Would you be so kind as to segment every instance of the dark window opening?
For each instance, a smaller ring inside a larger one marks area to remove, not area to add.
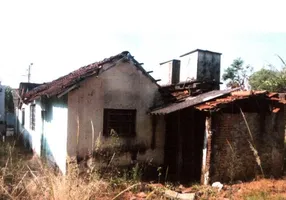
[[[132,109],[104,109],[104,128],[103,133],[104,131],[104,136],[109,136],[113,134],[113,130],[119,136],[135,136],[136,132],[135,130],[136,114],[136,110]]]
[[[34,104],[30,106],[30,128],[31,130],[35,130],[35,104]]]
[[[22,121],[21,122],[23,123],[21,123],[23,127],[25,124],[25,109],[23,107],[22,112]]]

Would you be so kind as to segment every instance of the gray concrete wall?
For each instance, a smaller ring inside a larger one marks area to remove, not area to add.
[[[156,129],[156,140],[155,148],[151,150],[152,130],[152,125],[151,116],[146,113],[155,102],[155,98],[159,97],[158,86],[154,83],[132,64],[128,63],[120,63],[101,74],[99,77],[94,76],[84,81],[80,84],[80,88],[70,92],[68,96],[68,141],[67,145],[68,155],[72,157],[77,155],[84,156],[90,152],[95,151],[111,149],[117,155],[113,162],[122,165],[130,164],[132,152],[116,152],[116,148],[122,146],[128,146],[130,150],[141,151],[137,155],[137,160],[142,161],[147,161],[152,160],[153,163],[162,164],[164,157],[164,122],[163,118],[159,118]],[[136,136],[128,138],[120,138],[106,137],[102,135],[103,129],[103,116],[104,108],[121,109],[136,109]]]

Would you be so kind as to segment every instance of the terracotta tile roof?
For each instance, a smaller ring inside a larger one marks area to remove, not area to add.
[[[97,75],[100,73],[100,70],[104,64],[110,63],[112,64],[122,59],[131,60],[133,61],[133,64],[154,82],[156,83],[155,79],[146,72],[143,68],[131,55],[128,51],[125,51],[121,53],[111,57],[98,62],[96,62],[80,68],[70,73],[55,80],[54,81],[43,84],[40,86],[35,88],[24,95],[24,100],[26,103],[34,100],[40,97],[41,96],[51,97],[57,95],[58,95],[70,89],[74,89],[76,85],[76,84],[90,76]]]
[[[185,108],[194,106],[217,98],[223,96],[227,95],[236,90],[241,89],[239,88],[234,88],[236,89],[220,90],[215,90],[208,92],[195,96],[190,96],[178,102],[176,102],[163,106],[162,107],[153,109],[150,113],[150,114],[157,115],[163,115],[171,113]]]
[[[19,86],[19,92],[18,92],[23,99],[24,95],[24,94],[28,92],[41,85],[43,84],[35,83],[25,82],[21,82]]]
[[[238,100],[247,99],[251,97],[255,97],[259,96],[265,99],[272,101],[276,101],[280,103],[286,104],[286,101],[279,98],[278,97],[278,93],[270,93],[266,91],[233,91],[235,92],[231,92],[229,96],[223,97],[218,98],[211,101],[206,102],[198,105],[194,107],[200,110],[211,110],[216,108],[223,104],[227,104]],[[279,111],[278,109],[274,109],[273,112],[277,112]]]
[[[253,97],[260,97],[271,101],[275,101],[286,105],[286,101],[278,97],[278,93],[270,93],[266,91],[237,91],[241,88],[234,88],[236,89],[224,90],[216,90],[208,92],[192,97],[185,98],[185,99],[178,102],[167,105],[159,108],[154,109],[149,113],[156,115],[163,115],[171,113],[188,107],[194,107],[202,111],[212,110],[217,108],[221,105],[231,103],[238,100],[247,99]],[[273,112],[277,112],[280,110],[274,107]]]

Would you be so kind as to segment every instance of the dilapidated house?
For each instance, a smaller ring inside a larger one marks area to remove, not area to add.
[[[142,68],[141,64],[132,57],[129,52],[122,52],[122,53],[95,63],[90,64],[56,80],[39,86],[26,93],[21,95],[24,103],[22,107],[25,111],[26,116],[22,117],[25,121],[25,125],[24,129],[29,132],[31,146],[36,153],[57,164],[61,171],[65,173],[67,157],[71,158],[76,157],[78,160],[83,159],[88,155],[92,155],[95,150],[100,151],[109,151],[116,152],[116,158],[112,161],[120,165],[128,165],[133,161],[141,161],[152,160],[152,163],[159,165],[163,163],[164,147],[164,141],[163,130],[165,127],[163,117],[158,120],[156,126],[156,131],[153,127],[152,117],[148,113],[150,107],[154,107],[162,101],[157,82]],[[116,142],[112,135],[116,133]]]
[[[206,184],[215,181],[228,181],[238,179],[248,179],[260,174],[280,176],[283,165],[283,145],[285,121],[284,116],[284,102],[278,98],[278,94],[270,93],[263,91],[239,91],[239,88],[227,90],[220,90],[220,64],[221,54],[199,49],[180,56],[180,60],[173,60],[162,63],[159,68],[162,76],[161,82],[156,81],[129,52],[123,52],[117,55],[83,67],[69,74],[51,82],[40,85],[27,92],[21,93],[22,103],[22,129],[28,132],[33,150],[38,154],[55,163],[64,174],[68,158],[83,159],[87,156],[95,156],[97,162],[104,164],[105,160],[97,154],[103,151],[115,165],[124,166],[139,162],[148,162],[155,166],[162,166],[167,180],[186,182],[201,182]]]

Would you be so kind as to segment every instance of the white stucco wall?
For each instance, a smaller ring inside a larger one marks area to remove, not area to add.
[[[155,134],[156,140],[155,149],[151,149],[152,131],[152,125],[151,116],[147,114],[148,110],[155,103],[155,96],[159,95],[158,86],[154,83],[132,64],[128,63],[121,63],[116,66],[103,73],[97,77],[94,76],[81,83],[80,88],[69,93],[68,100],[69,113],[68,114],[68,145],[67,147],[69,156],[83,156],[90,152],[95,148],[99,139],[101,148],[110,147],[115,144],[113,138],[102,136],[103,128],[103,113],[105,108],[118,109],[136,109],[137,113],[136,118],[136,136],[129,138],[120,137],[116,143],[122,144],[143,145],[145,149],[144,153],[138,154],[136,159],[141,161],[152,160],[153,163],[162,164],[164,157],[164,129],[165,127],[163,118],[159,118]],[[130,153],[127,152],[116,160],[119,164],[130,164]]]
[[[67,153],[66,149],[67,145],[67,109],[65,105],[53,102],[50,110],[46,110],[46,112],[52,112],[50,113],[46,113],[47,116],[44,123],[44,132],[43,130],[46,151],[46,155],[45,155],[49,162],[55,163],[58,166],[62,173],[66,174],[66,157]]]
[[[24,138],[25,144],[32,148],[33,152],[39,156],[45,157],[50,165],[56,165],[60,169],[62,173],[66,174],[66,162],[67,124],[67,105],[59,101],[54,101],[54,99],[51,99],[48,101],[49,105],[48,106],[43,104],[40,100],[36,101],[35,130],[31,130],[30,125],[30,105],[23,104],[21,109],[25,109],[25,124],[26,125],[22,126],[22,112],[23,111],[19,110],[18,121],[19,119],[19,131],[23,134]],[[42,110],[46,110],[45,116],[45,120],[42,119]],[[41,145],[45,145],[44,146],[45,151],[41,151]],[[46,155],[40,155],[44,152]]]

